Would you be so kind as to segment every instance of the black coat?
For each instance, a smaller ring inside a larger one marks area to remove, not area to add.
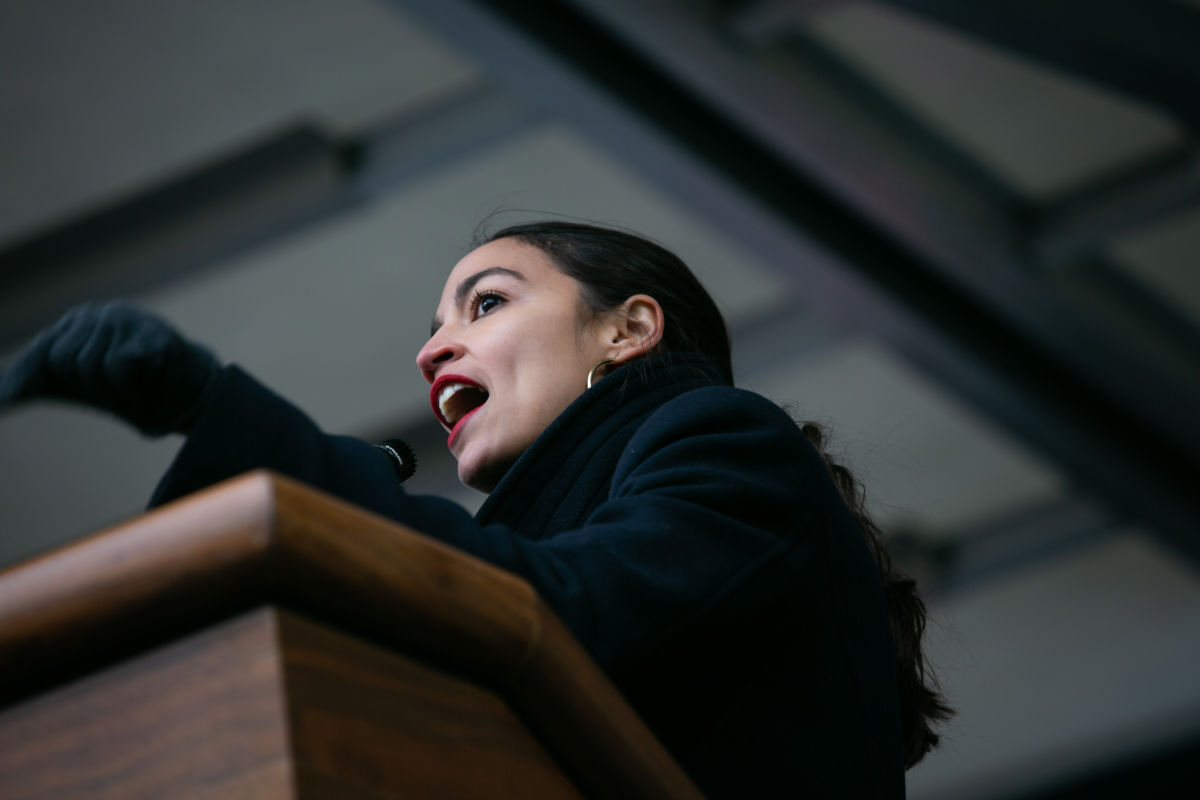
[[[506,474],[475,517],[444,499],[409,495],[398,486],[390,458],[362,441],[323,434],[305,415],[234,367],[227,367],[151,502],[157,505],[254,467],[272,468],[415,528],[527,579],[599,663],[701,788],[712,797],[903,797],[904,785],[893,653],[877,566],[818,454],[784,411],[758,395],[723,385],[713,372],[694,362],[658,370],[652,382],[617,371],[586,392],[555,420]]]

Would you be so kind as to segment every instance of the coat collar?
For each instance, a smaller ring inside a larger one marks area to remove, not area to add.
[[[592,509],[606,498],[613,471],[629,439],[645,419],[668,400],[693,389],[723,383],[718,369],[707,359],[699,356],[671,356],[621,368],[611,373],[582,394],[554,420],[510,468],[476,514],[479,522],[504,524],[527,538],[538,539],[581,524]]]

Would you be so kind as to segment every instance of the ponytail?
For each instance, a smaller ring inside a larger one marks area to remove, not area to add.
[[[939,737],[932,726],[948,719],[954,712],[942,695],[921,651],[926,619],[925,605],[917,593],[915,581],[894,568],[892,561],[882,542],[882,532],[865,510],[865,493],[861,484],[846,467],[835,461],[825,449],[826,439],[824,430],[816,423],[806,422],[801,425],[803,433],[824,458],[839,492],[848,506],[870,547],[880,571],[895,650],[903,745],[906,768],[912,767],[939,743]]]
[[[678,257],[661,246],[628,232],[567,221],[542,221],[515,225],[479,239],[486,242],[510,237],[542,250],[562,272],[579,282],[585,307],[593,311],[608,311],[636,293],[647,293],[661,303],[667,322],[665,335],[656,352],[664,354],[702,353],[713,361],[729,384],[734,384],[728,330],[717,306],[687,266]],[[925,662],[921,649],[926,610],[916,591],[915,581],[896,571],[881,541],[881,532],[865,512],[862,488],[847,469],[831,459],[824,449],[825,435],[819,426],[807,422],[800,427],[811,442],[823,454],[839,490],[871,547],[882,577],[895,650],[905,762],[908,767],[917,763],[939,741],[931,726],[952,714]]]

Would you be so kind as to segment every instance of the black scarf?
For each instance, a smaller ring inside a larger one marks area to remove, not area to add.
[[[522,536],[536,540],[582,525],[589,515],[608,495],[613,472],[631,436],[655,410],[671,399],[696,388],[724,383],[718,369],[703,356],[675,356],[668,358],[659,357],[621,367],[589,388],[555,419],[509,469],[475,516],[481,524],[499,523],[508,526]]]

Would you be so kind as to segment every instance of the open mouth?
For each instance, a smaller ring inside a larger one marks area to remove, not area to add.
[[[465,379],[454,376],[445,376],[436,381],[431,391],[431,401],[435,414],[439,420],[448,430],[452,430],[465,418],[484,404],[488,398],[488,392],[476,384]]]

